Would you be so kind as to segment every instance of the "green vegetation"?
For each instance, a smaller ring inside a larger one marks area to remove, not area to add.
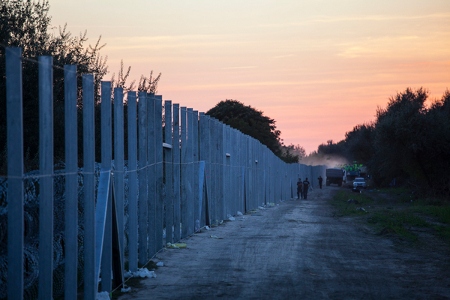
[[[263,115],[262,111],[257,110],[251,106],[247,106],[236,100],[232,100],[228,100],[220,101],[217,105],[206,112],[206,114],[240,131],[245,134],[250,136],[256,139],[266,146],[276,155],[284,161],[288,163],[296,163],[303,157],[305,157],[305,152],[304,148],[298,145],[296,146],[293,145],[285,146],[280,137],[281,132],[275,128],[275,120]]]
[[[375,121],[355,126],[352,131],[347,132],[344,140],[337,143],[330,141],[319,146],[316,155],[337,156],[367,166],[367,170],[376,186],[382,187],[407,185],[409,187],[414,187],[415,191],[424,195],[430,195],[449,198],[450,192],[450,173],[445,171],[450,168],[448,156],[450,149],[450,90],[445,91],[441,99],[429,101],[429,92],[422,88],[415,90],[408,88],[406,90],[390,98],[386,108],[377,108]]]
[[[332,204],[337,210],[336,216],[352,216],[363,215],[367,214],[366,208],[363,208],[369,206],[372,201],[372,199],[365,194],[361,193],[354,193],[349,190],[339,190],[335,195]]]
[[[66,26],[60,27],[58,34],[52,34],[53,28],[49,14],[50,5],[48,0],[9,0],[0,2],[0,154],[5,155],[6,151],[6,82],[5,47],[20,47],[22,51],[23,105],[25,168],[27,172],[38,168],[39,125],[38,118],[38,56],[53,56],[53,98],[54,126],[55,146],[54,151],[55,161],[63,160],[64,153],[64,65],[76,65],[78,74],[95,74],[94,79],[95,90],[98,91],[102,80],[108,80],[104,77],[109,73],[106,56],[102,56],[100,52],[105,45],[100,43],[100,38],[92,45],[88,44],[88,39],[85,32],[78,35],[73,35],[66,30]],[[151,93],[156,93],[161,74],[154,76],[150,71],[150,77],[141,76],[137,89]],[[126,87],[126,82],[130,72],[130,66],[125,73],[122,64],[116,79],[113,73],[111,80],[113,87],[121,87],[126,91],[134,88],[134,81]],[[81,120],[82,101],[81,84],[82,86],[81,76],[78,76],[78,108]],[[100,116],[100,94],[95,92],[96,116]],[[96,136],[100,136],[100,117],[95,117]],[[6,160],[0,160],[0,174],[6,174]],[[99,142],[96,146],[96,158],[100,161],[101,146]],[[78,131],[79,140],[83,140],[81,126]],[[78,143],[81,159],[82,143]],[[127,112],[127,106],[125,102],[123,111]]]
[[[360,193],[355,193],[350,190],[341,190],[336,193],[331,203],[336,210],[335,215],[339,217],[352,217],[372,226],[376,233],[382,235],[389,234],[404,240],[412,242],[421,242],[420,233],[425,232],[430,233],[450,244],[450,204],[446,201],[431,199],[415,198],[409,189],[401,188],[396,188],[394,189],[370,190]]]

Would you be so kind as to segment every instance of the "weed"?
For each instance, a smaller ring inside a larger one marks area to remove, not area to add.
[[[447,203],[441,203],[438,205],[435,204],[436,202],[423,202],[419,202],[418,204],[414,205],[413,210],[416,212],[425,214],[436,218],[438,222],[439,222],[450,225],[450,205]]]
[[[355,193],[350,190],[339,190],[335,195],[333,199],[332,204],[337,210],[339,216],[344,216],[361,215],[366,214],[365,210],[360,209],[368,206],[373,201],[370,197],[363,193]]]
[[[403,188],[391,188],[393,189],[372,190],[359,194],[353,193],[349,190],[341,190],[336,193],[331,203],[336,209],[336,215],[341,216],[352,216],[365,215],[367,222],[375,227],[376,231],[380,234],[393,234],[403,239],[410,241],[418,241],[418,237],[413,230],[419,228],[427,228],[432,231],[438,236],[450,243],[450,202],[437,199],[416,199],[410,190]],[[358,209],[362,207],[367,209],[365,210]]]

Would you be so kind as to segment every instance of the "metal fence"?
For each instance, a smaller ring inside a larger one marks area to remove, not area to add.
[[[39,171],[24,174],[22,98],[22,56],[20,48],[6,48],[7,120],[7,175],[1,178],[1,194],[6,200],[0,208],[1,223],[0,250],[0,298],[17,299],[31,298],[50,299],[54,297],[95,299],[97,291],[110,291],[123,283],[123,269],[135,271],[149,262],[155,254],[169,242],[173,243],[193,234],[202,227],[217,225],[231,216],[295,197],[297,177],[312,179],[324,174],[324,166],[310,166],[284,163],[260,142],[198,111],[174,104],[169,100],[163,101],[161,96],[131,91],[125,95],[122,88],[116,88],[112,91],[110,82],[101,82],[101,162],[95,162],[94,79],[92,74],[77,75],[76,66],[65,66],[65,160],[63,169],[55,171],[53,157],[53,140],[61,137],[53,136],[53,74],[52,57],[39,57]],[[82,76],[83,166],[78,166],[77,114],[77,76]],[[124,95],[127,100],[127,116],[124,115]],[[123,153],[127,146],[127,161]]]

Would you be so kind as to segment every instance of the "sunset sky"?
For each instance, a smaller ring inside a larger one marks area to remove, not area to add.
[[[49,0],[53,27],[67,23],[67,30],[76,35],[86,30],[92,45],[101,34],[103,43],[107,44],[101,53],[108,58],[109,74],[107,80],[120,69],[120,61],[131,68],[131,78],[138,80],[142,74],[148,76],[151,70],[163,73],[157,92],[165,99],[204,113],[222,100],[234,99],[259,110],[275,120],[285,144],[300,144],[309,153],[328,140],[339,141],[356,125],[373,121],[377,107],[385,107],[389,99],[409,87],[415,89],[421,87],[428,89],[432,99],[441,98],[446,89],[450,89],[450,0],[444,0],[284,0],[226,0],[168,0],[160,1],[138,0],[121,1],[113,0]]]

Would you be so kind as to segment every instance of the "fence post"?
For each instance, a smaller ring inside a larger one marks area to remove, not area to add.
[[[124,236],[124,124],[123,101],[123,88],[115,88],[114,91],[114,171],[114,179],[115,183],[114,187],[117,216],[119,243],[122,263],[124,261],[123,257],[124,241],[125,237]]]
[[[138,217],[139,227],[139,264],[144,265],[147,261],[148,258],[147,239],[148,205],[147,198],[147,170],[146,172],[147,158],[147,109],[146,92],[139,92],[138,96],[139,96],[138,110],[139,116],[139,178],[139,213]]]
[[[194,180],[195,174],[193,157],[194,157],[194,138],[193,131],[194,133],[193,125],[194,121],[193,108],[187,108],[187,147],[186,152],[187,162],[187,174],[186,172],[187,184],[186,188],[187,199],[186,203],[187,209],[186,222],[183,222],[183,227],[186,227],[186,231],[187,235],[191,235],[194,231],[194,204],[196,195],[194,195]]]
[[[197,173],[199,170],[200,165],[199,160],[199,114],[197,110],[193,110],[192,115],[193,113],[192,130],[192,138],[193,162],[192,166],[193,170],[192,184],[193,196],[193,201],[194,199],[193,206],[192,233],[196,232],[195,228],[198,222],[196,221],[200,219],[201,212],[198,208],[200,207],[202,198],[199,195],[199,177]]]
[[[64,80],[65,90],[65,149],[66,178],[65,187],[66,190],[65,209],[65,299],[77,299],[78,243],[78,175],[77,173],[78,169],[77,114],[77,70],[76,65],[66,65],[64,68],[65,76]]]
[[[165,191],[165,209],[166,239],[166,243],[173,243],[173,228],[174,222],[173,215],[174,211],[173,194],[173,173],[172,142],[172,103],[170,100],[166,100],[164,104],[165,117],[164,122],[164,139],[165,145],[164,149]]]
[[[207,192],[203,193],[203,190],[199,191],[199,194],[206,195],[202,202],[202,212],[200,215],[199,223],[199,227],[204,224],[205,225],[210,225],[210,217],[208,201],[208,186],[210,182],[210,149],[209,128],[208,124],[210,118],[203,113],[200,113],[199,118],[199,160],[203,162],[204,177],[203,178],[203,186],[198,187],[202,189],[204,188]]]
[[[111,93],[111,82],[103,81],[101,83],[101,170],[111,170],[112,150],[112,130]],[[110,292],[112,289],[112,270],[111,266],[112,262],[112,201],[107,201],[106,211],[107,211],[105,227],[104,231],[103,250],[101,258],[101,279],[102,277],[101,285],[102,291],[106,291]]]
[[[53,287],[53,88],[53,58],[49,56],[42,56],[38,58],[39,64],[39,130],[40,134],[39,141],[39,154],[40,180],[39,218],[39,299],[52,299]]]
[[[181,237],[184,238],[188,236],[187,227],[187,217],[188,213],[187,200],[187,185],[188,181],[187,176],[187,132],[186,128],[187,128],[186,116],[187,112],[186,107],[180,107],[181,115],[181,139],[180,137],[181,145],[181,204],[181,212],[182,230]]]
[[[155,103],[155,146],[156,144],[155,153],[156,165],[155,169],[156,181],[156,195],[155,220],[156,228],[155,226],[156,249],[158,250],[163,248],[163,212],[163,199],[162,195],[164,186],[163,185],[163,149],[162,145],[163,141],[162,120],[162,95],[154,95]]]
[[[22,50],[19,48],[6,48],[6,69],[7,125],[7,156],[8,188],[7,192],[8,200],[8,258],[7,291],[8,299],[23,299],[23,294],[24,280],[23,273],[24,269],[23,264],[24,260],[23,256],[24,250],[24,216],[23,205],[24,201],[23,166],[24,162],[23,151],[23,113],[22,104],[23,100],[22,91]]]
[[[95,299],[98,286],[98,278],[95,274],[95,268],[96,264],[95,257],[95,242],[96,238],[95,233],[95,148],[95,123],[94,100],[94,76],[91,74],[84,74],[82,78],[83,96],[83,164],[84,162],[83,173],[84,205],[84,295],[84,299]]]
[[[209,123],[209,134],[210,142],[209,146],[210,150],[210,182],[209,197],[210,201],[208,202],[209,206],[210,214],[210,225],[218,225],[218,216],[217,212],[218,208],[217,207],[218,205],[217,200],[218,196],[217,169],[218,169],[217,162],[217,147],[218,149],[217,140],[217,125],[216,127],[217,120],[213,118],[210,118]]]
[[[147,122],[148,126],[147,131],[148,140],[147,159],[148,165],[147,174],[148,188],[148,227],[147,231],[148,239],[148,254],[151,258],[159,249],[156,248],[156,205],[157,201],[156,186],[156,176],[155,172],[156,168],[156,144],[155,140],[156,134],[156,130],[161,130],[156,128],[155,117],[155,99],[153,94],[147,94]]]
[[[181,238],[180,227],[181,220],[180,203],[180,185],[181,183],[180,178],[181,174],[180,169],[180,150],[179,115],[179,104],[173,104],[173,140],[172,144],[173,162],[173,176],[174,182],[173,182],[174,216],[174,240],[178,242]]]
[[[136,109],[136,92],[129,91],[127,96],[128,110],[128,184],[129,188],[128,193],[128,216],[129,232],[128,244],[129,254],[129,270],[133,272],[137,271],[138,265],[138,248],[137,250],[138,242],[138,225],[137,218],[138,220],[137,189],[137,129],[136,122],[137,118]]]

